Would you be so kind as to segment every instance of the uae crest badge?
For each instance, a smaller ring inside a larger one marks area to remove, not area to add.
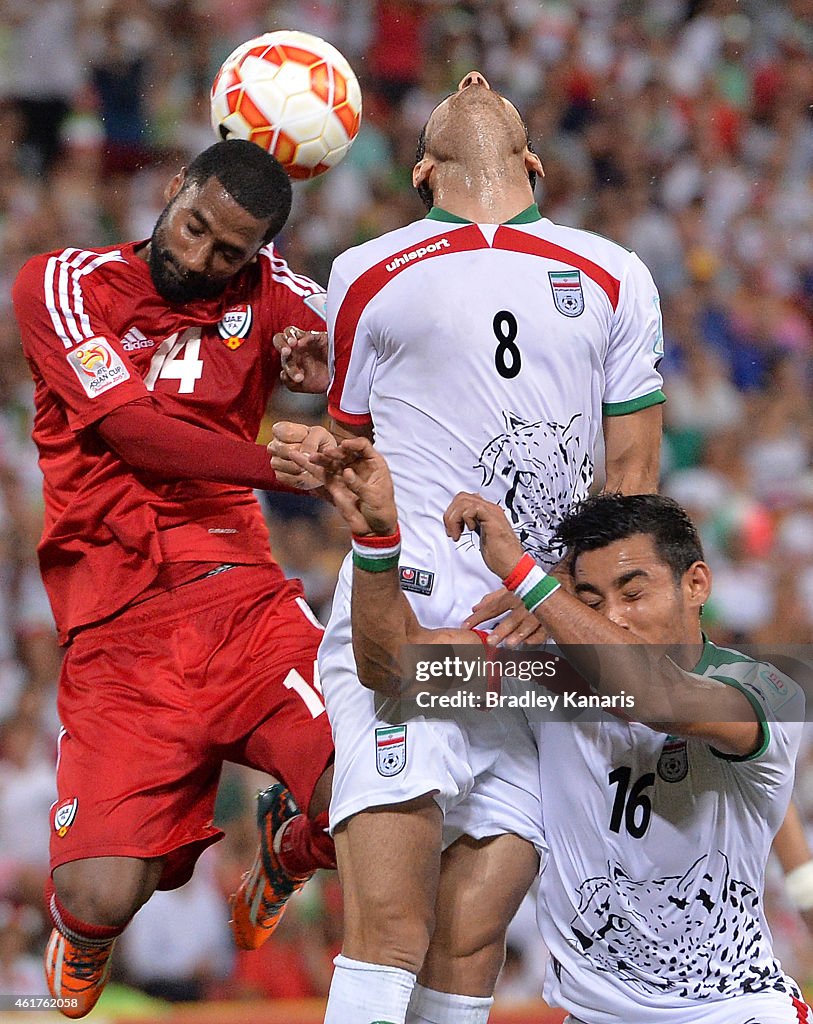
[[[217,325],[219,335],[225,345],[231,350],[235,350],[241,346],[251,329],[253,321],[253,314],[250,304],[242,304],[232,308],[227,311]]]
[[[674,783],[682,781],[688,774],[688,763],[687,740],[670,735],[665,739],[657,765],[657,773],[665,782]]]
[[[579,270],[555,272],[548,272],[555,306],[564,315],[570,317],[577,317],[584,311],[585,305],[580,274]]]
[[[62,802],[55,810],[53,826],[58,836],[64,837],[75,819],[78,807],[78,799],[74,798]]]

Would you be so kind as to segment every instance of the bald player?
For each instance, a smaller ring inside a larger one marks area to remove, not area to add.
[[[331,383],[328,395],[336,432],[278,424],[272,465],[281,478],[300,487],[305,481],[285,445],[309,449],[335,444],[335,434],[372,434],[392,470],[403,526],[401,583],[420,621],[434,628],[460,625],[483,595],[500,587],[500,581],[484,566],[472,531],[451,544],[442,527],[442,514],[457,491],[479,491],[503,507],[523,544],[547,567],[557,560],[552,528],[593,482],[593,448],[603,427],[608,489],[628,492],[653,491],[657,485],[662,393],[657,367],[662,341],[657,290],[638,257],[607,239],[545,221],[534,204],[533,182],[542,169],[518,111],[474,71],[434,110],[421,137],[413,181],[428,209],[426,218],[346,252],[335,261],[328,289]],[[346,928],[342,954],[337,959],[326,1019],[329,1024],[486,1022],[504,952],[504,931],[537,871],[541,821],[536,748],[523,716],[474,714],[452,721],[412,720],[402,724],[359,680],[353,653],[350,598],[352,566],[345,563],[320,656],[320,672],[337,750],[331,816],[344,895]],[[387,553],[378,538],[366,560]]]

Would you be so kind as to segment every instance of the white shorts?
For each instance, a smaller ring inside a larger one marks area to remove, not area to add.
[[[327,629],[319,651],[319,671],[336,750],[330,817],[331,832],[354,814],[374,807],[391,806],[431,793],[444,815],[444,848],[465,834],[477,839],[508,833],[516,834],[543,850],[542,820],[536,744],[523,712],[466,710],[452,721],[412,717],[402,723],[393,718],[394,707],[358,682],[350,635],[349,604],[340,581]]]
[[[597,1014],[594,1018],[582,1011],[583,1017],[567,1016],[562,1024],[593,1024],[611,1019],[618,1024],[630,1022],[651,1022],[655,1016],[663,1024],[737,1024],[812,1024],[813,1015],[810,1008],[802,999],[771,991],[700,1003],[696,1001],[691,1008],[681,1010],[666,1006],[656,1011],[638,1006],[630,1007],[629,1011],[611,1015]]]

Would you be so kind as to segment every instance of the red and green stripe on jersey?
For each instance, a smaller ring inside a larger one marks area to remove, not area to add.
[[[451,224],[441,233],[413,243],[407,248],[392,252],[362,273],[349,287],[337,314],[334,332],[334,378],[328,396],[328,411],[337,421],[354,425],[368,425],[371,421],[371,415],[350,413],[340,407],[357,328],[366,307],[385,286],[409,268],[438,257],[487,249],[517,252],[550,260],[582,272],[604,291],[614,313],[617,307],[620,293],[620,280],[598,264],[582,255],[550,241],[506,225],[499,225],[490,244],[478,224],[464,223],[459,226]]]

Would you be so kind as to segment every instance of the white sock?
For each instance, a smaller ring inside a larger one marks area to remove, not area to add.
[[[494,1002],[493,998],[468,996],[441,992],[416,984],[413,991],[405,1024],[487,1024],[490,1010]]]
[[[407,1009],[416,978],[415,974],[399,968],[360,962],[340,954],[334,960],[334,972],[331,984],[324,1024],[405,1024]]]

